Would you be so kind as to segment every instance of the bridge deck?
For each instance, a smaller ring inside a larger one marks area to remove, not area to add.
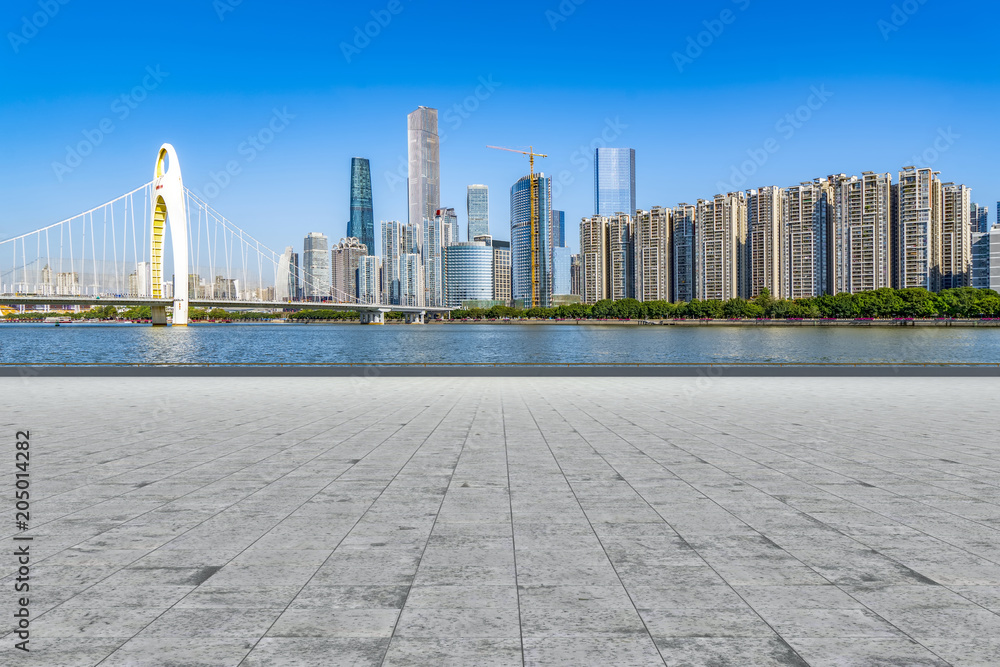
[[[243,309],[304,310],[324,310],[345,312],[358,311],[371,311],[413,313],[447,313],[454,309],[433,307],[300,301],[249,301],[214,299],[193,299],[188,302],[190,307],[205,308]],[[125,296],[79,297],[69,296],[8,295],[0,295],[0,303],[6,305],[95,306],[99,305],[134,306],[149,306],[160,305],[170,307],[174,304],[172,299]]]

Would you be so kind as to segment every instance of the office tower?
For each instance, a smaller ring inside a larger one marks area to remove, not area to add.
[[[907,166],[899,174],[899,182],[893,189],[893,235],[895,275],[895,287],[900,289],[920,287],[930,290],[936,290],[936,274],[934,242],[940,213],[933,204],[939,199],[940,183],[932,169]]]
[[[697,272],[696,268],[697,264],[695,250],[695,225],[697,213],[697,206],[684,203],[674,207],[671,215],[672,221],[673,302],[690,302],[696,297],[695,285]]]
[[[294,252],[292,247],[288,246],[285,250],[278,263],[275,281],[276,299],[280,301],[296,300],[298,297],[299,284],[298,269],[298,254]]]
[[[442,307],[445,303],[445,292],[444,249],[450,236],[451,225],[448,218],[442,215],[436,215],[431,219],[426,221],[424,226],[423,249],[424,282],[425,296],[424,305],[431,307]]]
[[[755,298],[761,295],[765,289],[776,299],[787,298],[785,252],[785,238],[782,225],[782,189],[774,186],[770,186],[748,191],[747,204],[747,228],[748,298]]]
[[[552,213],[552,248],[566,246],[565,239],[565,211],[553,210]]]
[[[609,218],[619,213],[632,214],[636,209],[635,180],[635,150],[627,148],[595,148],[595,215]]]
[[[984,233],[976,231],[971,234],[971,255],[972,261],[970,286],[977,289],[990,289],[991,248],[990,243],[990,233]]]
[[[383,290],[382,283],[382,259],[376,256],[366,254],[359,257],[358,261],[357,276],[358,303],[364,304],[377,305],[381,303],[381,297]]]
[[[331,249],[332,293],[335,301],[345,303],[356,303],[358,298],[358,272],[361,257],[368,255],[368,249],[358,238],[344,238]]]
[[[532,236],[532,181],[528,176],[522,177],[512,186],[510,195],[513,299],[522,303],[528,308],[535,306],[548,307],[551,302],[551,264],[550,227],[552,195],[551,179],[540,173],[534,175],[535,190],[537,197],[534,207],[536,214],[536,228]]]
[[[670,301],[672,297],[672,263],[671,259],[672,247],[670,210],[655,206],[650,211],[636,210],[635,225],[634,262],[635,276],[634,280],[635,298],[641,301]]]
[[[400,305],[400,259],[403,254],[412,251],[405,246],[405,227],[399,221],[383,221],[381,224],[382,250],[383,287],[384,293],[382,303],[394,305]]]
[[[582,267],[582,302],[589,304],[593,304],[608,298],[610,293],[608,262],[608,244],[609,218],[595,215],[589,218],[582,218],[580,226],[581,261]]]
[[[970,226],[973,232],[986,233],[990,232],[989,215],[989,208],[973,203],[970,209]]]
[[[635,297],[634,238],[634,227],[631,215],[620,213],[610,218],[608,224],[608,263],[609,277],[608,282],[610,290],[608,297],[614,301]]]
[[[421,307],[425,305],[424,273],[419,255],[415,253],[405,253],[400,258],[400,305]]]
[[[552,253],[553,257],[552,262],[552,295],[567,295],[572,294],[571,272],[572,254],[570,247],[553,247]]]
[[[492,239],[491,243],[493,250],[493,299],[505,305],[509,305],[513,301],[512,290],[512,271],[511,248],[510,242]]]
[[[444,248],[446,273],[446,306],[451,307],[461,307],[463,303],[471,301],[484,302],[493,300],[493,248],[484,241],[471,241],[452,244]]]
[[[442,242],[444,247],[453,243],[459,242],[460,230],[457,215],[454,208],[442,208],[435,211],[435,217],[440,217],[442,220]]]
[[[885,173],[864,172],[860,177],[841,174],[828,178],[832,185],[830,253],[829,258],[831,275],[828,287],[833,294],[871,291],[892,286],[892,187],[891,174]]]
[[[571,282],[571,294],[583,297],[583,266],[581,254],[576,253],[571,255],[571,264],[570,268]]]
[[[747,230],[746,219],[747,214],[745,192],[718,194],[711,200],[698,200],[696,216],[695,240],[696,274],[696,296],[702,300],[727,300],[745,295],[746,255],[745,251]]]
[[[989,288],[996,292],[1000,293],[1000,223],[992,227],[988,234],[990,239],[989,245],[990,249],[989,270]]]
[[[328,298],[331,294],[330,244],[327,237],[323,234],[312,232],[304,238],[303,265],[303,295],[306,300],[318,301]]]
[[[422,228],[425,220],[432,220],[440,206],[440,164],[438,126],[438,110],[420,106],[408,116],[408,206],[409,216],[408,223],[417,227],[416,240],[418,247],[422,242],[423,236]]]
[[[468,239],[473,240],[478,236],[489,235],[489,191],[487,185],[469,185],[467,189]]]
[[[787,283],[788,299],[809,298],[828,293],[829,277],[828,248],[831,217],[832,188],[828,179],[817,179],[812,182],[807,182],[785,189],[782,196],[783,204],[782,224],[784,228],[787,253]]]
[[[369,254],[374,255],[376,250],[370,166],[369,159],[354,157],[351,163],[351,198],[350,219],[347,232],[347,238],[357,238],[366,246]]]
[[[968,214],[971,206],[971,193],[968,187],[951,183],[942,185],[942,205],[940,233],[937,245],[939,249],[938,262],[940,281],[940,289],[948,289],[968,286],[970,282],[971,260],[971,232]]]

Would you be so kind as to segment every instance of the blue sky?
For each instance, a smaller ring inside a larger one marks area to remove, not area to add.
[[[990,35],[1000,16],[997,3],[927,0],[852,2],[839,11],[830,5],[748,0],[648,3],[596,0],[509,1],[503,4],[379,0],[354,4],[259,0],[177,0],[158,9],[146,3],[69,0],[7,0],[0,12],[0,122],[6,130],[0,143],[0,238],[32,230],[95,206],[150,180],[158,147],[167,140],[177,147],[187,186],[209,196],[215,208],[274,249],[300,245],[306,232],[321,231],[336,241],[347,233],[350,157],[363,156],[372,161],[375,218],[405,220],[406,115],[420,104],[441,110],[442,205],[456,207],[465,230],[465,186],[483,182],[491,187],[491,230],[497,238],[509,238],[508,189],[528,168],[519,156],[486,149],[486,144],[536,148],[551,155],[539,167],[558,181],[554,206],[567,212],[568,242],[576,248],[578,219],[593,212],[592,146],[602,144],[636,148],[638,206],[671,205],[711,196],[725,187],[785,186],[833,173],[892,172],[917,161],[941,171],[943,179],[971,185],[974,199],[994,210],[1000,195],[993,162],[1000,151],[996,122],[1000,89],[1000,57]],[[231,161],[239,168],[224,188],[211,185]],[[77,160],[70,151],[83,143],[89,154]]]

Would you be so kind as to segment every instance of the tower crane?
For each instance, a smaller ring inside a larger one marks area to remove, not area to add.
[[[538,185],[534,177],[534,161],[535,157],[545,158],[549,155],[534,153],[532,146],[526,151],[494,146],[487,146],[488,148],[516,153],[529,156],[530,174],[529,178],[530,190],[530,205],[531,209],[530,216],[531,256],[532,278],[532,307],[539,306],[539,273],[537,249],[539,222],[539,208]]]

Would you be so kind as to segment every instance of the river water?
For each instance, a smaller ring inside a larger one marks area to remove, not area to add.
[[[795,362],[897,363],[916,362],[1000,362],[1000,328],[749,327],[701,327],[582,325],[576,326],[463,324],[362,326],[354,324],[203,324],[182,328],[87,324],[0,324],[0,364],[66,363],[404,363],[625,363],[648,362],[672,363]]]

